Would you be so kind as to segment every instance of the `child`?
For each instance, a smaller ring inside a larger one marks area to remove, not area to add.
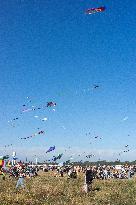
[[[21,170],[19,174],[19,178],[16,185],[16,188],[17,190],[20,185],[22,188],[25,188],[24,181],[25,174],[24,174],[22,170]]]

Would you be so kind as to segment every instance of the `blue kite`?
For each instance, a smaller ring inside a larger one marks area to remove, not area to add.
[[[47,153],[52,151],[55,150],[55,146],[51,147],[45,152]]]
[[[63,156],[63,152],[61,155],[60,153],[57,157],[53,156],[54,158],[51,160],[55,161],[59,159]]]

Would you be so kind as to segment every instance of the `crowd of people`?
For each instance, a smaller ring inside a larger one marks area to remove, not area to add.
[[[112,179],[110,178],[115,179],[124,179],[131,178],[134,174],[135,170],[135,166],[127,166],[129,165],[117,167],[115,166],[108,166],[104,165],[104,166],[93,167],[92,169],[95,177],[97,179]]]
[[[6,169],[1,167],[0,170],[0,176],[2,176],[3,180],[5,180],[5,176],[8,177],[12,177],[17,178],[16,189],[20,187],[25,188],[24,178],[30,178],[38,176],[38,171],[40,170],[44,172],[52,172],[55,178],[56,177],[62,177],[67,176],[68,179],[75,179],[82,173],[85,177],[83,189],[86,193],[92,190],[92,183],[94,179],[102,180],[115,179],[129,179],[135,174],[136,170],[136,166],[131,166],[127,165],[121,166],[123,165],[117,166],[109,166],[105,165],[101,166],[78,166],[68,165],[64,166],[52,165],[38,165],[40,166],[35,165],[20,163],[16,163],[15,165],[10,167]]]
[[[136,166],[127,166],[129,165],[122,166],[120,165],[119,167],[115,166],[108,166],[104,165],[102,166],[89,166],[85,167],[79,166],[74,166],[70,167],[70,166],[63,167],[59,167],[57,168],[57,172],[62,174],[63,173],[61,172],[66,173],[70,176],[71,174],[76,173],[78,175],[80,172],[85,173],[86,173],[86,170],[89,169],[91,170],[93,174],[93,178],[96,179],[106,180],[107,179],[128,179],[132,177],[136,171]],[[53,166],[51,169],[54,170]],[[50,171],[50,168],[49,169]]]
[[[25,164],[21,162],[20,163],[16,163],[14,166],[4,167],[1,166],[0,169],[0,177],[1,175],[3,180],[7,179],[6,178],[6,177],[13,178],[11,177],[17,178],[16,190],[17,189],[20,187],[25,188],[24,177],[29,178],[37,176],[38,174],[37,175],[38,169],[34,166],[30,166],[29,164]]]

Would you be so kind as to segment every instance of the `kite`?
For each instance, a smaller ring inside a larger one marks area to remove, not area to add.
[[[44,131],[39,131],[38,134],[44,134]]]
[[[128,143],[126,146],[125,144],[125,148],[127,148],[127,149],[120,152],[119,155],[119,156],[124,153],[126,153],[130,151]]]
[[[122,153],[121,151],[119,154],[119,157]]]
[[[20,119],[17,117],[18,118],[14,118],[13,121]]]
[[[0,160],[4,160],[9,159],[9,155],[4,155],[6,156],[0,156]]]
[[[96,157],[95,156],[94,154],[89,154],[91,155],[87,155],[86,158]]]
[[[36,118],[40,118],[38,116],[34,116]]]
[[[33,111],[39,110],[45,108],[43,107],[37,107],[37,108],[33,106],[32,107],[32,108],[23,109],[22,112],[23,113]]]
[[[26,139],[34,137],[34,136],[44,134],[45,132],[41,130],[41,131],[38,132],[33,134],[33,135],[26,137],[20,139]]]
[[[99,88],[99,85],[93,85],[94,89]]]
[[[11,123],[11,126],[14,127],[15,127],[15,121],[19,119],[18,117],[14,118],[12,120],[8,120],[8,123]]]
[[[47,121],[49,119],[47,117],[41,118],[40,117],[36,115],[36,116],[33,117],[39,119],[43,122]]]
[[[126,147],[124,148],[127,148],[127,150],[122,151],[124,152],[129,152],[130,150],[129,149],[129,145],[128,144],[124,146]]]
[[[32,106],[28,108],[27,109],[26,104],[23,104],[23,108],[25,108],[20,112],[23,113],[33,111],[40,110],[45,108],[45,106],[35,107],[37,106]],[[49,102],[47,102],[46,107],[55,107],[56,105],[56,103],[51,101]],[[55,111],[55,109],[52,110]]]
[[[129,152],[131,150],[125,150],[122,152]]]
[[[18,158],[14,156],[13,159],[13,160],[17,160]]]
[[[35,109],[30,108],[22,110],[22,113],[32,111],[36,110]]]
[[[59,159],[63,156],[63,152],[61,155],[60,153],[57,157],[53,156],[54,158],[51,160],[55,161]]]
[[[100,138],[98,139],[103,139],[101,137],[97,136],[93,137],[96,139]]]
[[[35,108],[35,106],[32,106],[32,108],[23,109],[22,112],[23,113],[27,112],[34,111],[37,109],[38,110],[43,108],[37,107],[39,108]]]
[[[52,151],[55,150],[55,146],[51,147],[45,152],[47,153]]]
[[[5,148],[8,147],[12,146],[12,144],[8,144],[10,145],[6,145],[4,146]]]
[[[41,121],[47,121],[47,120],[46,116],[45,118],[41,119]]]
[[[104,7],[99,7],[97,8],[90,8],[85,11],[85,14],[89,14],[87,15],[93,14],[99,12],[104,12],[106,8]]]
[[[47,107],[57,106],[56,105],[56,103],[52,102],[47,102]]]
[[[29,99],[31,98],[27,96],[26,98]],[[28,101],[31,102],[31,100]]]
[[[69,147],[65,149],[65,153],[66,152],[71,149],[70,145]]]
[[[91,132],[87,132],[89,133],[86,133],[86,136],[91,134]]]
[[[64,165],[68,165],[70,162],[70,160],[68,160],[64,162]]]
[[[30,98],[31,97],[25,97],[28,99],[27,104],[32,102]]]

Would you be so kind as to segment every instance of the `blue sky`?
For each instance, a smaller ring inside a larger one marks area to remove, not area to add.
[[[0,2],[0,90],[1,97],[0,104],[0,124],[1,154],[12,151],[2,147],[7,144],[13,144],[13,150],[18,150],[18,154],[33,156],[31,155],[38,150],[38,155],[43,154],[49,146],[56,145],[56,153],[58,153],[67,147],[71,145],[71,153],[83,149],[88,153],[95,149],[95,153],[101,150],[112,152],[123,149],[126,144],[130,145],[131,151],[136,149],[135,137],[136,135],[135,127],[136,123],[136,98],[135,93],[136,81],[135,62],[136,44],[135,35],[136,31],[135,22],[135,9],[134,0],[130,1],[126,0],[115,1],[64,0],[7,0]],[[49,109],[45,109],[41,111],[37,112],[26,113],[20,117],[20,110],[27,101],[27,95],[32,101],[32,105],[40,106],[45,105],[47,101],[55,101],[57,104],[55,113]],[[84,11],[90,7],[106,6],[106,12],[91,15],[85,15]],[[22,142],[19,138],[31,135],[36,132],[38,127],[45,130],[46,134],[27,141]],[[98,135],[103,136],[103,140],[95,141],[90,145],[91,137],[85,134],[90,131],[92,136]],[[15,118],[19,118],[14,129],[9,125],[8,120]],[[47,117],[48,121],[43,123],[34,118],[35,114],[41,117]],[[122,156],[122,159],[134,159],[132,152]],[[92,87],[95,83],[101,86],[93,91]],[[101,153],[101,158],[108,158],[107,154]],[[127,116],[128,120],[122,120]]]

